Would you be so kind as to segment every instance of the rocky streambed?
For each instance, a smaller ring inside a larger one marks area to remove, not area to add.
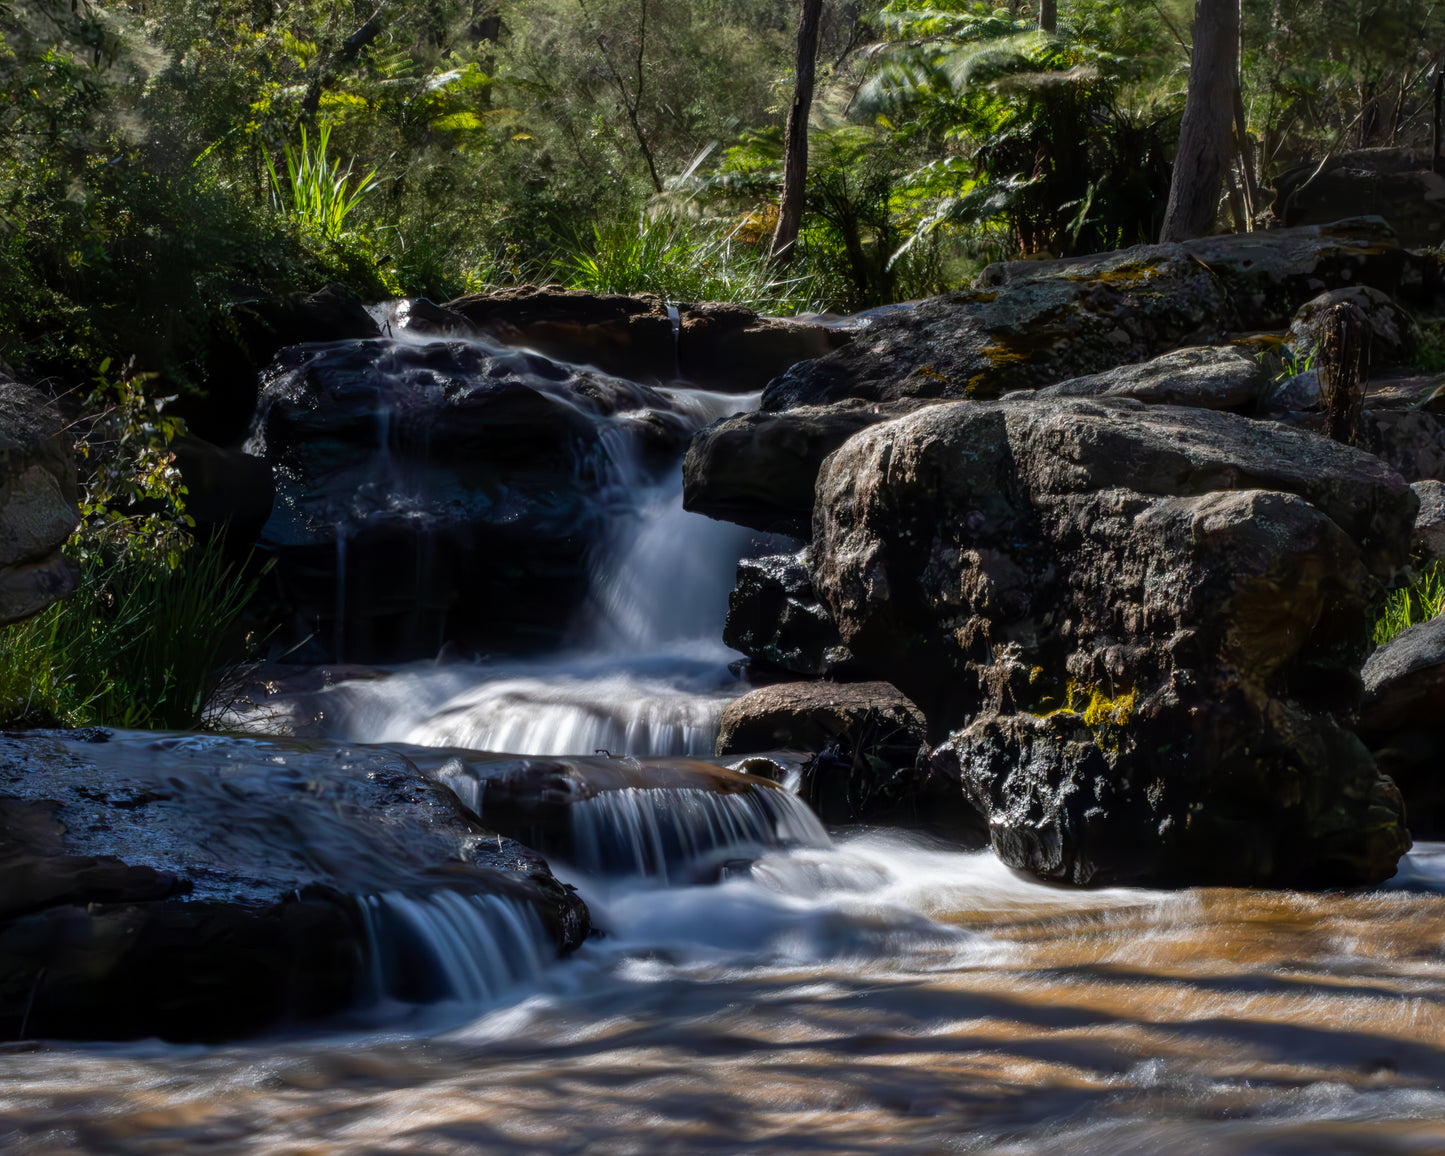
[[[1411,312],[1437,309],[1438,256],[1403,249],[1377,219],[990,268],[970,290],[842,322],[768,322],[734,308],[536,290],[364,311],[329,294],[276,306],[259,344],[288,335],[257,379],[244,447],[193,444],[179,460],[208,523],[244,527],[277,560],[262,596],[284,659],[254,666],[219,706],[230,735],[17,732],[0,739],[0,1026],[15,1038],[216,1040],[298,1030],[352,1033],[342,1062],[305,1040],[277,1052],[269,1080],[310,1082],[299,1117],[268,1091],[234,1092],[255,1051],[144,1052],[156,1079],[175,1078],[153,1138],[184,1144],[214,1126],[216,1151],[354,1147],[360,1134],[316,1122],[334,1110],[416,1151],[557,1150],[628,1132],[652,1150],[745,1143],[786,1150],[809,1119],[818,1151],[862,1151],[974,1134],[979,1150],[1200,1150],[1259,1151],[1379,1117],[1400,1149],[1429,1140],[1438,1094],[1440,756],[1445,650],[1437,619],[1375,650],[1371,624],[1386,593],[1445,553],[1445,379],[1412,368],[1421,338]],[[54,552],[70,527],[63,445],[32,395],[10,383],[28,417],[5,447],[5,580],[39,574],[16,618],[60,593],[70,578]],[[1343,300],[1369,319],[1371,366],[1356,446],[1327,439],[1318,372],[1302,371],[1325,309]],[[143,1052],[87,1057],[60,1049],[27,1058],[126,1121],[141,1110],[104,1085]],[[18,1151],[59,1151],[44,1074],[7,1101]],[[106,1149],[131,1123],[66,1132],[71,1149]],[[703,1055],[752,1066],[747,1090],[725,1090],[724,1067]]]

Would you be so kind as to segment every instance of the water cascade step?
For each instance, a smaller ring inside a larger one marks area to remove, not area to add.
[[[535,981],[556,954],[534,906],[509,896],[441,890],[418,897],[399,892],[382,892],[363,897],[358,906],[366,926],[370,951],[369,970],[374,999],[421,1003],[447,999],[472,1007],[486,1004],[530,981]]]
[[[487,825],[589,875],[634,876],[673,885],[715,879],[729,862],[750,861],[772,850],[829,847],[829,836],[813,812],[796,796],[766,780],[707,763],[684,760],[643,760],[628,758],[508,759],[453,753],[437,756],[416,748],[402,748]]]

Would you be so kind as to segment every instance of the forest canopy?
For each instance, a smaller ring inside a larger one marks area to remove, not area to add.
[[[208,349],[239,302],[340,282],[365,300],[412,294],[442,300],[470,291],[527,282],[741,300],[769,310],[855,309],[943,290],[997,257],[1086,252],[1158,238],[1188,78],[1192,7],[1184,0],[1062,0],[1051,34],[1028,2],[997,8],[954,0],[824,4],[800,260],[780,271],[765,260],[781,179],[783,117],[791,96],[796,0],[500,0],[332,3],[319,0],[5,0],[0,6],[0,357],[32,374],[86,382],[104,357],[155,374],[162,390],[205,391]],[[1220,209],[1221,227],[1249,227],[1264,215],[1269,183],[1288,168],[1351,148],[1428,145],[1445,13],[1419,0],[1243,0],[1241,90],[1244,132]]]

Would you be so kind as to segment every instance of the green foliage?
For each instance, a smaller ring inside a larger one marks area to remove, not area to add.
[[[740,239],[740,226],[690,224],[646,217],[593,228],[589,243],[579,243],[559,256],[556,263],[570,287],[605,293],[655,293],[670,302],[726,301],[738,303],[766,314],[792,314],[813,305],[811,280],[806,274],[782,274],[767,262],[765,243]]]
[[[326,155],[332,126],[322,123],[313,149],[310,143],[305,125],[300,126],[300,146],[294,150],[289,143],[283,145],[288,179],[283,185],[271,157],[266,159],[276,205],[283,212],[327,240],[335,240],[341,237],[346,219],[365,195],[376,187],[375,168],[351,185],[354,162],[349,162],[343,172],[340,159],[329,161]]]
[[[1177,136],[1178,92],[1162,82],[1157,46],[1100,17],[1100,7],[1085,2],[1065,7],[1058,36],[1039,34],[1028,19],[978,4],[956,2],[924,6],[909,0],[892,0],[881,16],[895,39],[880,56],[880,66],[859,94],[858,111],[872,116],[893,138],[922,146],[932,155],[903,184],[929,203],[903,253],[943,227],[985,228],[994,220],[1006,223],[1013,247],[1025,253],[1089,252],[1155,240],[1168,191],[1168,152]]]
[[[220,666],[235,646],[232,628],[257,584],[228,559],[220,539],[196,546],[188,532],[194,524],[183,508],[185,493],[170,446],[185,430],[180,420],[163,415],[164,403],[143,392],[144,377],[129,369],[111,378],[109,360],[100,367],[80,431],[82,478],[81,525],[66,549],[82,576],[76,591],[35,618],[0,629],[0,722],[181,729],[195,726],[218,683]]]
[[[1410,627],[1432,619],[1445,612],[1445,564],[1437,563],[1418,574],[1408,585],[1389,594],[1378,613],[1373,628],[1373,640],[1376,646],[1383,646]]]
[[[0,717],[6,724],[99,725],[153,729],[189,729],[201,723],[205,706],[220,681],[219,668],[236,641],[230,636],[237,617],[256,586],[226,560],[220,540],[192,548],[178,563],[137,553],[117,558],[95,548],[83,536],[77,541],[81,582],[68,598],[32,619],[0,630]]]

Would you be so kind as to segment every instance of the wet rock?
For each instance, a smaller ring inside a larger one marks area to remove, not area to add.
[[[925,402],[910,400],[870,404],[854,400],[824,407],[802,407],[781,413],[747,412],[717,421],[692,437],[684,463],[684,507],[690,511],[764,531],[805,538],[809,535],[817,472],[824,458],[859,430],[912,411]]]
[[[1426,564],[1445,559],[1445,483],[1432,479],[1413,483],[1412,487],[1419,500],[1419,508],[1412,537],[1412,554]]]
[[[1358,730],[1375,753],[1379,768],[1394,780],[1404,799],[1409,828],[1414,838],[1445,839],[1445,766],[1440,755],[1445,751],[1445,615],[1407,629],[1371,655],[1362,671],[1366,691]]]
[[[398,753],[376,749],[190,735],[37,733],[0,737],[0,1026],[11,1037],[222,1039],[253,1035],[291,1023],[330,1016],[363,1002],[379,978],[382,948],[403,971],[426,963],[415,942],[385,940],[369,905],[395,894],[421,904],[438,891],[501,898],[533,913],[553,952],[576,947],[587,934],[585,907],[558,883],[537,855],[482,828],[452,797]]]
[[[859,433],[824,463],[818,482],[811,572],[815,589],[862,668],[895,684],[924,709],[932,738],[955,732],[937,760],[990,819],[992,844],[1008,862],[1046,878],[1077,883],[1206,880],[1329,884],[1383,880],[1407,845],[1395,792],[1338,722],[1356,706],[1371,603],[1406,556],[1417,500],[1402,479],[1374,456],[1287,428],[1214,411],[1081,398],[939,405]]]
[[[823,356],[852,339],[848,330],[799,321],[763,318],[745,307],[727,303],[679,304],[670,310],[656,295],[629,296],[526,286],[484,294],[469,295],[439,307],[429,302],[408,302],[405,327],[422,333],[468,333],[506,345],[527,347],[559,361],[588,366],[637,381],[670,382],[680,379],[710,390],[744,394],[762,389],[770,379],[801,360]]]
[[[583,365],[633,380],[670,381],[677,377],[678,355],[673,323],[661,298],[652,295],[630,296],[524,286],[490,293],[467,295],[442,306],[448,313],[465,318],[473,334],[509,346],[525,347],[552,359],[574,365]]]
[[[59,418],[36,389],[0,375],[0,625],[30,617],[71,591],[78,576],[73,566],[59,551],[78,524],[78,482],[73,448]]]
[[[484,823],[538,850],[596,874],[648,876],[676,882],[714,881],[725,868],[780,848],[826,845],[827,835],[807,807],[770,780],[700,760],[598,756],[557,758],[490,755],[470,751],[407,748],[410,758],[453,792]]]
[[[810,681],[774,684],[754,690],[731,702],[723,713],[717,745],[718,756],[783,748],[799,748],[817,752],[841,738],[850,748],[859,745],[862,731],[874,732],[864,745],[897,747],[900,762],[911,763],[924,742],[924,717],[917,707],[892,685],[880,682],[844,683]]]
[[[311,636],[314,660],[391,661],[434,656],[446,641],[475,650],[530,648],[558,640],[587,590],[586,554],[605,521],[606,507],[677,461],[693,427],[668,399],[650,388],[566,367],[526,351],[500,351],[461,341],[418,344],[381,340],[288,348],[270,369],[249,451],[275,471],[278,499],[261,541],[277,554],[276,592],[293,644]]]
[[[801,361],[822,356],[848,343],[853,336],[845,329],[789,320],[761,318],[744,307],[722,302],[680,306],[680,329],[678,337],[678,375],[685,380],[709,389],[733,393],[749,393],[762,390],[771,379]]]
[[[207,353],[204,394],[198,397],[182,396],[175,404],[175,412],[184,417],[192,434],[218,445],[230,447],[243,441],[256,411],[261,373],[281,349],[297,344],[367,339],[380,336],[379,329],[358,298],[342,285],[329,285],[310,294],[298,293],[282,297],[261,297],[236,303],[231,309],[229,335],[219,334]]]
[[[761,664],[798,674],[817,676],[845,671],[852,656],[843,646],[835,624],[813,591],[806,551],[796,555],[776,555],[740,561],[723,634],[723,642]]]
[[[935,298],[881,317],[859,332],[852,344],[823,358],[795,366],[765,389],[762,408],[775,411],[856,398],[879,402],[907,397],[993,398],[1011,390],[1035,388],[1145,360],[1173,348],[1232,329],[1283,328],[1300,305],[1328,289],[1364,283],[1389,292],[1399,283],[1407,258],[1382,222],[1367,220],[1199,239],[1179,244],[1141,246],[1106,254],[1059,261],[1012,262],[987,267],[973,291]]]
[[[1422,341],[1419,328],[1413,317],[1385,293],[1367,286],[1355,286],[1325,292],[1302,305],[1291,320],[1287,343],[1301,359],[1309,355],[1323,344],[1325,313],[1337,304],[1350,304],[1359,309],[1370,327],[1369,367],[1371,372],[1413,363]]]
[[[798,793],[825,822],[836,824],[870,823],[932,830],[973,848],[987,845],[986,825],[981,815],[964,801],[957,779],[941,775],[923,756],[925,720],[917,707],[890,684],[878,682],[840,683],[811,681],[777,684],[756,689],[731,703],[723,714],[717,749],[719,756],[786,748],[806,751],[813,755],[800,768]]]
[[[1099,374],[1073,379],[1038,390],[1040,396],[1130,398],[1144,403],[1190,406],[1211,409],[1237,409],[1255,404],[1268,384],[1268,374],[1254,358],[1248,357],[1231,347],[1199,346],[1176,350],[1146,362],[1121,367]]]

